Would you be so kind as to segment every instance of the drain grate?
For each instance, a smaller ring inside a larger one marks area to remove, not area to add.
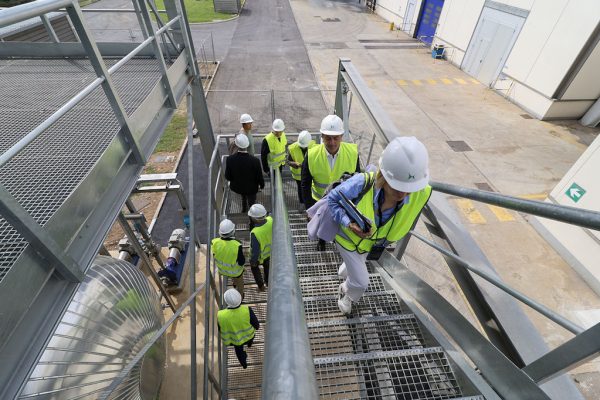
[[[458,141],[447,141],[447,143],[453,151],[458,152],[463,152],[472,151],[472,148],[464,141],[460,140]]]
[[[322,18],[322,22],[341,22],[341,20],[340,19],[336,17],[337,18]]]
[[[479,183],[475,183],[475,186],[480,190],[494,192],[494,189],[486,182],[481,182]]]

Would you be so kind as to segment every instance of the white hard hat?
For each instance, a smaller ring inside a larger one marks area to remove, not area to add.
[[[264,206],[258,203],[253,205],[249,208],[248,215],[249,217],[256,218],[262,218],[266,216],[267,212]]]
[[[225,302],[228,306],[228,307],[233,308],[237,307],[241,304],[242,300],[242,296],[241,295],[235,288],[232,288],[227,290],[224,294],[224,298]]]
[[[386,181],[393,189],[407,193],[413,193],[425,188],[429,181],[428,160],[428,152],[424,145],[415,137],[397,137],[390,142],[384,150],[379,161],[379,167]]]
[[[235,137],[235,141],[234,142],[237,147],[241,149],[245,149],[249,147],[249,140],[247,136],[245,134],[241,133]]]
[[[280,132],[285,130],[285,126],[283,120],[279,119],[275,119],[273,122],[272,127],[273,131]]]
[[[224,220],[220,222],[219,229],[219,235],[224,236],[228,236],[233,233],[235,232],[235,225],[232,221],[228,219],[224,219]]]
[[[240,117],[240,123],[252,123],[253,121],[252,117],[248,114],[242,114]]]
[[[322,120],[321,125],[320,132],[325,135],[336,136],[344,134],[344,128],[342,119],[336,115],[328,115]]]
[[[308,131],[304,130],[305,131],[301,131],[298,137],[298,142],[299,146],[303,148],[307,148],[312,138],[311,134]]]

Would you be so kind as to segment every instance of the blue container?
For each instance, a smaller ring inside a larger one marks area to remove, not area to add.
[[[437,44],[433,46],[432,51],[432,58],[437,59],[443,59],[444,55],[445,48],[443,44]]]

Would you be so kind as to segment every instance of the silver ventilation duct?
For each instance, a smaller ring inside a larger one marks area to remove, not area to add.
[[[80,286],[20,395],[19,399],[33,398],[38,399],[94,399],[119,373],[164,323],[158,295],[141,271],[127,262],[104,256],[98,256]],[[164,338],[157,342],[112,395],[112,399],[125,399],[154,400],[157,396],[163,373],[165,358]]]

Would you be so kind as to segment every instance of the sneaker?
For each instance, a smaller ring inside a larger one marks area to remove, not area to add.
[[[342,295],[344,296],[339,300],[338,301],[338,306],[341,312],[346,315],[350,315],[352,310],[352,302],[350,298],[346,295]]]
[[[342,313],[348,315],[351,313],[352,306],[352,302],[350,298],[345,294],[344,283],[343,283],[339,285],[338,294],[339,294],[338,305],[339,308]]]
[[[338,271],[338,275],[342,280],[346,280],[348,276],[347,271],[346,264],[344,263],[342,263],[339,268]]]

